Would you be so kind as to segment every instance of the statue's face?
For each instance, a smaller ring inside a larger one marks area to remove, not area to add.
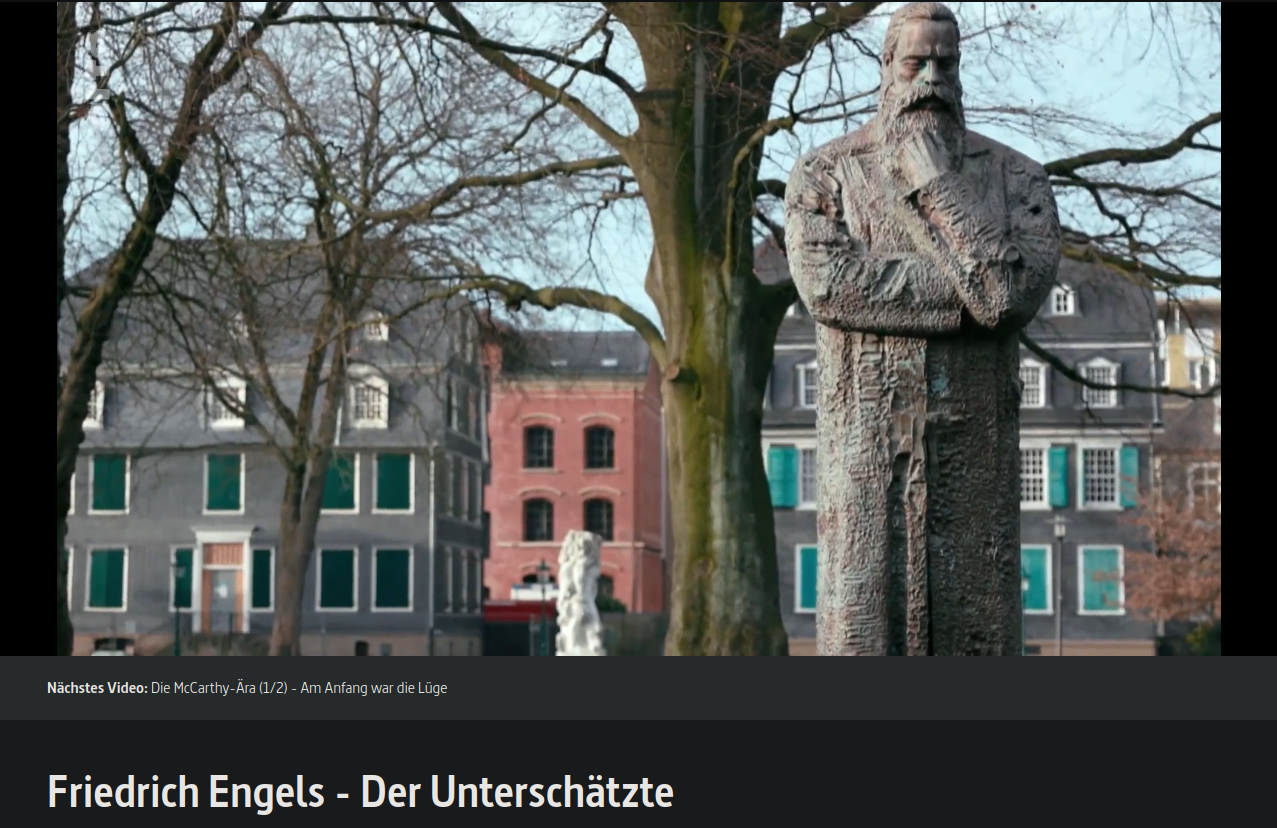
[[[883,102],[884,113],[887,117],[912,120],[911,116],[923,116],[922,120],[932,120],[939,116],[961,117],[961,88],[959,80],[959,47],[956,28],[951,23],[926,20],[908,20],[903,26],[892,61],[887,70],[889,83]]]

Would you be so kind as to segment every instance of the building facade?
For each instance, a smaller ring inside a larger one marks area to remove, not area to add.
[[[491,511],[491,552],[485,574],[485,595],[494,602],[539,596],[536,570],[544,563],[555,581],[560,546],[568,530],[583,529],[602,536],[600,595],[621,602],[629,613],[663,612],[667,588],[663,530],[664,472],[659,372],[643,339],[632,332],[528,332],[493,324],[486,349],[491,399],[488,418],[492,464],[486,499]]]
[[[1185,497],[1191,509],[1200,500],[1208,501],[1211,507],[1222,514],[1222,396],[1218,392],[1198,399],[1168,394],[1163,402],[1164,434],[1158,439],[1156,461],[1159,485],[1168,494]],[[1163,301],[1159,307],[1159,358],[1162,383],[1169,388],[1207,393],[1221,385],[1222,367],[1222,299],[1181,300],[1170,303]]]
[[[123,646],[140,655],[178,654],[264,652],[274,620],[285,473],[277,458],[282,430],[268,393],[296,406],[305,363],[284,347],[272,362],[269,381],[227,369],[214,388],[199,389],[164,353],[160,337],[151,363],[129,358],[137,350],[113,340],[99,377],[73,482],[67,540],[69,567],[68,597],[78,655]],[[335,452],[328,474],[314,548],[304,579],[301,650],[304,655],[481,655],[481,608],[485,539],[482,481],[486,466],[482,381],[476,323],[458,312],[424,354],[411,318],[394,319],[393,301],[387,299],[352,336],[350,388],[342,401]],[[136,335],[140,326],[125,323],[119,341]]]
[[[1138,532],[1125,520],[1151,482],[1152,441],[1159,432],[1159,401],[1152,395],[1084,387],[1022,348],[1021,467],[1022,486],[1021,525],[1026,653],[1054,654],[1058,636],[1063,654],[1154,654],[1153,626],[1126,614],[1122,573],[1126,547],[1138,542]],[[774,366],[764,401],[763,447],[775,512],[782,609],[793,655],[814,655],[817,568],[816,475],[817,370],[814,322],[798,302],[783,320],[777,337]],[[1056,288],[1027,332],[1073,371],[1099,385],[1153,385],[1156,375],[1155,304],[1150,293],[1073,262],[1064,261]],[[757,250],[757,270],[762,280],[773,283],[790,278],[783,253],[770,241]],[[1065,536],[1061,542],[1050,521],[1063,517]]]

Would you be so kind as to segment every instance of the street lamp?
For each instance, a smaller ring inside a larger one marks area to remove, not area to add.
[[[547,589],[551,571],[543,558],[540,564],[535,571],[540,590],[540,596],[541,600],[540,609],[541,637],[541,655],[548,656],[547,599]]]
[[[1064,542],[1066,537],[1068,521],[1061,514],[1056,514],[1048,523],[1052,524],[1058,548],[1054,567],[1056,599],[1055,604],[1055,643],[1057,656],[1063,656],[1063,575]]]
[[[181,614],[179,607],[174,606],[174,615],[175,621],[173,651],[173,656],[180,656]],[[186,574],[186,567],[175,562],[173,566],[174,584],[174,594],[176,597],[176,586]]]

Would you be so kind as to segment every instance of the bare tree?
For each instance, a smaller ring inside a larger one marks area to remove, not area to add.
[[[59,342],[57,380],[57,655],[70,655],[74,635],[66,602],[67,566],[65,548],[71,479],[105,343],[118,307],[134,286],[160,226],[171,211],[183,170],[208,121],[210,101],[232,83],[267,30],[289,10],[290,2],[268,2],[250,20],[244,19],[240,3],[212,4],[191,9],[171,2],[138,13],[132,3],[58,3],[57,119],[58,213],[57,310],[59,322],[72,289],[67,276],[68,240],[83,201],[67,211],[66,199],[82,174],[76,163],[94,164],[76,156],[76,144],[83,139],[94,142],[89,131],[95,102],[109,115],[109,137],[99,139],[119,176],[111,188],[127,216],[112,239],[100,240],[99,254],[107,263],[93,283],[79,286],[85,298],[77,313],[75,340],[65,357]],[[76,65],[85,56],[94,68],[86,74]],[[77,53],[80,44],[91,44],[88,56]],[[97,51],[101,40],[109,61]],[[79,5],[87,6],[88,14],[79,14]]]
[[[153,373],[198,394],[210,409],[250,428],[284,469],[271,654],[300,655],[303,593],[341,425],[388,416],[390,405],[412,411],[425,442],[441,442],[440,406],[422,405],[419,388],[452,406],[447,377],[456,364],[478,373],[477,332],[458,275],[519,254],[536,255],[538,233],[525,214],[538,210],[534,183],[551,181],[569,169],[556,162],[544,130],[524,126],[542,118],[540,101],[512,101],[492,93],[495,72],[454,42],[436,45],[428,37],[406,41],[394,30],[372,27],[294,29],[273,42],[269,55],[259,51],[231,110],[207,130],[212,151],[195,159],[185,189],[196,231],[188,237],[161,239],[138,287],[136,317],[146,321],[147,358]],[[471,240],[501,227],[503,240],[476,253]]]
[[[762,284],[754,272],[754,234],[773,230],[784,183],[762,174],[779,139],[828,120],[850,126],[870,114],[879,61],[867,37],[883,13],[879,3],[622,3],[537,5],[539,22],[555,8],[559,25],[524,26],[545,33],[580,27],[551,46],[532,45],[503,23],[525,4],[505,4],[494,19],[477,24],[460,3],[372,3],[349,14],[331,10],[288,18],[295,24],[387,26],[466,44],[517,86],[541,95],[547,109],[570,112],[589,136],[580,140],[583,163],[626,166],[630,174],[600,200],[606,206],[636,194],[646,208],[654,244],[645,285],[660,314],[660,326],[614,295],[587,287],[537,287],[494,274],[472,280],[471,287],[501,294],[511,306],[579,307],[611,314],[643,334],[663,369],[675,554],[669,655],[781,655],[788,651],[780,613],[773,523],[760,441],[762,398],[772,363],[774,336],[786,309],[798,298],[792,283]],[[1219,278],[1189,272],[1186,253],[1219,253],[1219,172],[1193,180],[1174,161],[1187,154],[1220,155],[1210,129],[1222,123],[1220,111],[1190,114],[1168,137],[1141,136],[1114,124],[1088,123],[1068,111],[1041,106],[1011,106],[991,96],[966,107],[972,124],[988,119],[1039,134],[1081,125],[1088,147],[1057,141],[1062,155],[1045,166],[1059,189],[1069,227],[1067,256],[1100,264],[1119,276],[1163,288],[1219,287]],[[1044,25],[1033,4],[985,4],[965,14],[964,62],[1041,69],[1046,38],[1069,31]],[[1178,20],[1219,38],[1219,4],[1199,4],[1196,18]],[[1149,4],[1156,32],[1173,50],[1178,33],[1164,4]],[[1086,382],[1069,366],[1027,339],[1025,344],[1069,377]],[[626,65],[614,55],[628,51],[637,57]],[[1098,16],[1096,3],[1075,14]]]

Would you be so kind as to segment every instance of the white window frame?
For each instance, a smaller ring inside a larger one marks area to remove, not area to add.
[[[1070,286],[1063,284],[1057,284],[1050,292],[1049,300],[1050,316],[1078,316],[1076,291]]]
[[[84,547],[86,551],[84,562],[86,569],[86,586],[82,611],[98,613],[124,613],[128,612],[129,594],[129,578],[130,548],[126,545],[122,546],[97,544]],[[122,606],[117,608],[90,607],[89,603],[91,598],[91,570],[94,551],[108,551],[122,549],[124,556],[122,574]]]
[[[1214,404],[1215,411],[1214,424],[1214,433],[1218,436],[1222,436],[1222,392],[1215,395]]]
[[[1213,485],[1216,491],[1217,509],[1222,515],[1222,460],[1220,461],[1210,461],[1196,462],[1189,464],[1186,471],[1189,508],[1194,510],[1197,494],[1194,487],[1194,476],[1199,470],[1212,468],[1215,472]]]
[[[1121,457],[1122,441],[1087,441],[1077,443],[1076,485],[1078,509],[1085,511],[1123,511],[1122,501]],[[1087,450],[1099,450],[1112,451],[1114,459],[1114,499],[1111,503],[1103,502],[1088,502],[1086,498],[1086,454]],[[1096,548],[1110,548],[1106,545],[1100,545]]]
[[[89,400],[88,411],[83,422],[83,429],[88,430],[101,430],[104,426],[104,414],[106,389],[104,381],[96,381]]]
[[[815,541],[796,544],[794,548],[794,597],[793,612],[797,615],[815,615],[816,607],[806,608],[801,607],[802,581],[802,550],[806,548],[817,548],[817,579],[819,579],[819,558],[818,545]],[[817,602],[819,599],[819,592],[817,583]]]
[[[353,476],[354,498],[354,505],[352,509],[326,509],[321,506],[321,515],[356,515],[360,513],[360,504],[361,456],[359,452],[353,452],[354,459]],[[330,460],[330,468],[333,459],[335,460],[338,452],[334,451],[333,456]]]
[[[600,362],[601,367],[613,368],[619,366],[619,359],[612,357],[607,358],[603,358]]]
[[[1120,407],[1120,399],[1119,392],[1116,388],[1105,391],[1082,386],[1082,403],[1084,407],[1092,409],[1112,409]],[[1097,368],[1105,368],[1111,371],[1110,385],[1118,385],[1121,381],[1121,364],[1102,357],[1097,357],[1081,363],[1079,372],[1085,378],[1088,369]],[[1088,399],[1088,395],[1098,395],[1105,394],[1106,398],[1094,400]]]
[[[250,587],[245,598],[248,613],[274,613],[276,603],[276,587],[277,549],[273,546],[255,546],[250,542],[246,547],[248,557],[246,570],[249,575]],[[252,580],[253,553],[259,549],[268,549],[271,554],[270,575],[270,599],[269,606],[265,608],[256,608],[252,606]]]
[[[230,409],[222,406],[214,390],[205,388],[205,412],[206,427],[210,430],[242,430],[245,426],[245,420]],[[229,396],[234,396],[242,410],[247,409],[247,384],[243,379],[231,377],[215,379],[216,386]],[[228,416],[217,418],[213,417],[220,407]]]
[[[819,485],[819,474],[818,455],[816,445],[806,447],[798,447],[799,456],[798,483],[798,509],[813,510],[817,508]],[[807,452],[811,452],[813,485],[812,498],[809,500],[804,497],[804,481],[806,477],[806,461],[805,457]]]
[[[350,427],[357,429],[388,429],[390,400],[389,383],[386,378],[374,374],[362,372],[351,376],[348,394],[348,401],[350,412]],[[357,402],[357,393],[362,388],[370,389],[381,396],[381,416],[377,418],[360,418]]]
[[[196,587],[195,573],[194,573],[196,554],[199,544],[195,542],[188,545],[180,544],[174,544],[170,546],[170,552],[168,560],[169,568],[168,576],[169,584],[169,590],[168,609],[169,613],[194,614],[196,610],[194,595]],[[192,553],[191,567],[192,601],[192,607],[179,609],[175,607],[175,598],[176,582],[174,570],[176,565],[176,552],[180,549],[190,549]]]
[[[414,545],[408,544],[401,546],[374,546],[372,552],[371,588],[370,601],[370,611],[376,613],[413,613],[415,604],[415,566],[416,550]],[[377,607],[377,557],[381,551],[408,551],[408,607]]]
[[[448,411],[447,412],[447,428],[454,432],[458,431],[460,404],[458,397],[462,384],[454,377],[450,375],[447,379]]]
[[[1049,543],[1041,544],[1028,543],[1021,545],[1021,551],[1028,549],[1044,549],[1046,553],[1045,569],[1046,575],[1046,593],[1047,601],[1045,609],[1029,609],[1022,607],[1023,613],[1027,615],[1042,616],[1050,616],[1054,614],[1055,604],[1055,590],[1053,564],[1053,557],[1055,553],[1054,545]]]
[[[231,319],[232,333],[235,338],[242,340],[249,338],[249,330],[245,314],[241,312],[236,312]]]
[[[1050,451],[1052,444],[1048,441],[1041,442],[1028,440],[1022,440],[1020,446],[1020,452],[1035,451],[1041,452],[1042,462],[1042,497],[1040,501],[1020,501],[1020,511],[1041,511],[1050,510]],[[1021,456],[1021,475],[1023,479],[1023,456]],[[1021,492],[1023,492],[1023,482],[1021,482]]]
[[[795,448],[798,452],[798,490],[796,494],[798,505],[794,507],[793,511],[814,511],[817,507],[816,502],[802,502],[802,453],[804,449],[817,450],[817,464],[819,460],[819,455],[816,437],[766,436],[762,442],[762,448],[765,468],[770,448],[774,445]]]
[[[1026,370],[1035,371],[1037,376],[1038,402],[1034,404],[1025,403],[1026,397],[1022,389],[1020,407],[1024,409],[1041,409],[1047,407],[1047,366],[1039,361],[1029,358],[1022,358],[1020,362],[1021,381],[1023,381],[1023,375]],[[1028,389],[1027,382],[1023,388]]]
[[[797,375],[797,392],[796,407],[805,410],[816,410],[818,405],[819,383],[818,363],[815,359],[798,364],[795,368]],[[809,388],[815,397],[811,404],[807,404],[807,392]],[[811,371],[815,374],[810,385],[808,379],[807,371]]]
[[[223,515],[245,515],[246,499],[246,454],[242,452],[227,451],[204,452],[203,459],[201,514],[208,516]],[[238,510],[208,510],[209,483],[208,479],[209,473],[209,458],[211,454],[237,454],[240,458],[240,505]]]
[[[320,613],[355,613],[359,611],[359,566],[360,550],[357,544],[349,547],[341,547],[321,548],[317,550],[315,601],[315,612]],[[348,608],[322,607],[322,579],[323,557],[324,551],[347,551],[347,548],[353,552],[352,579],[352,586],[353,606]]]
[[[372,506],[371,513],[385,515],[408,515],[415,514],[416,498],[416,473],[417,467],[416,454],[412,452],[402,452],[390,450],[373,453]],[[382,509],[377,507],[377,497],[378,465],[381,454],[402,454],[407,453],[410,460],[409,496],[410,504],[407,510]]]
[[[360,318],[360,330],[363,340],[371,342],[389,342],[389,321],[384,313],[377,311],[366,311]]]
[[[1077,583],[1077,614],[1084,616],[1125,616],[1127,612],[1125,604],[1125,550],[1122,544],[1090,544],[1077,546],[1076,557]],[[1086,575],[1084,567],[1084,555],[1087,550],[1114,549],[1118,550],[1119,576],[1119,600],[1121,605],[1119,609],[1093,610],[1088,610],[1084,608],[1085,601],[1084,596],[1086,581]]]
[[[117,452],[104,451],[91,453],[88,460],[89,472],[89,485],[87,514],[95,516],[114,516],[129,515],[131,506],[131,472],[132,458],[131,454],[124,454],[126,459],[124,484],[125,490],[125,502],[123,510],[98,510],[93,508],[94,473],[95,459],[98,454],[116,454]],[[115,547],[100,547],[104,548],[117,548]]]

